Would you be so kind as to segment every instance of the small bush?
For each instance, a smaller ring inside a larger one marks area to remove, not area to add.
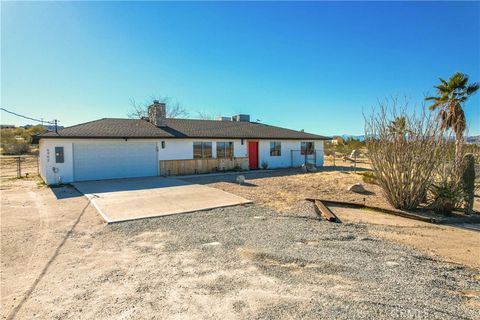
[[[378,184],[377,181],[376,177],[374,172],[370,171],[365,172],[359,173],[362,177],[362,181],[365,183],[372,184]]]
[[[262,161],[261,166],[263,170],[266,170],[268,167],[268,163],[266,161]]]
[[[450,180],[444,180],[431,185],[429,189],[432,198],[429,202],[429,207],[435,211],[441,214],[450,214],[454,209],[459,208],[461,203],[463,199],[463,191],[461,186],[458,181]]]
[[[2,149],[2,153],[8,155],[17,155],[26,154],[29,150],[30,146],[28,142],[22,139],[12,138],[4,138],[2,137],[1,145]]]
[[[461,207],[463,200],[463,190],[460,175],[459,177],[458,172],[462,172],[463,168],[461,163],[459,167],[454,165],[455,157],[455,146],[447,141],[450,139],[446,139],[443,149],[441,160],[432,173],[432,182],[429,188],[429,192],[427,198],[427,203],[430,208],[441,214],[448,214]]]

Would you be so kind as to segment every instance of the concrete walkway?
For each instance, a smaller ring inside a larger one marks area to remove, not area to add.
[[[92,203],[107,223],[111,223],[169,215],[203,210],[250,203],[251,201],[224,191],[202,185],[188,183],[177,179],[160,177],[149,177],[147,178],[117,179],[113,180],[90,181],[73,183],[74,187],[84,194]]]

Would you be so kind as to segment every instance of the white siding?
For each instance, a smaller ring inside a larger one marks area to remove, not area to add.
[[[241,145],[241,139],[166,139],[158,141],[159,149],[159,160],[170,160],[193,159],[193,142],[212,142],[212,157],[216,158],[216,142],[234,142],[234,157],[247,157],[247,140],[244,140],[244,145]],[[161,141],[165,141],[165,147],[163,150],[161,147]]]
[[[299,167],[305,163],[305,156],[300,154],[301,144],[302,141],[309,142],[314,142],[316,157],[316,166],[323,166],[323,140],[259,140],[259,168],[264,161],[267,163],[269,168]],[[281,142],[281,156],[270,156],[270,141],[277,141]]]

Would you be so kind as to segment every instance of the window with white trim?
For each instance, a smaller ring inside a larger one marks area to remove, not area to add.
[[[193,155],[194,159],[211,158],[212,158],[212,142],[193,142]]]
[[[281,156],[281,142],[279,141],[271,141],[270,144],[270,156]]]
[[[216,143],[217,153],[217,158],[233,158],[234,152],[233,142],[218,142]]]
[[[310,155],[314,154],[315,146],[314,147],[314,142],[301,142],[301,155]]]

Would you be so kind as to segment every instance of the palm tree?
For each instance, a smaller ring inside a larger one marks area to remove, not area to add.
[[[388,132],[394,135],[401,135],[403,136],[406,132],[406,120],[405,116],[397,116],[399,117],[395,117],[390,123],[390,125],[388,125]]]
[[[433,104],[429,106],[430,111],[438,110],[438,118],[441,122],[440,127],[443,130],[451,129],[455,135],[455,162],[458,166],[462,160],[462,153],[463,135],[466,128],[466,121],[464,112],[462,106],[468,99],[473,94],[479,89],[479,83],[468,84],[469,76],[465,74],[457,72],[450,77],[448,81],[440,78],[440,84],[433,87],[437,89],[437,95],[425,98],[426,101],[433,101]]]

